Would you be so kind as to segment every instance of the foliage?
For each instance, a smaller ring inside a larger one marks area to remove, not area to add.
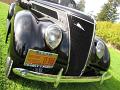
[[[95,83],[85,83],[69,84],[60,84],[58,88],[56,89],[52,87],[50,83],[40,83],[42,82],[33,81],[25,79],[19,77],[15,77],[14,80],[15,81],[9,80],[6,78],[4,72],[5,74],[5,60],[7,52],[8,44],[5,44],[6,28],[6,17],[8,9],[8,5],[4,4],[0,2],[0,90],[119,90],[120,88],[120,67],[119,69],[120,63],[120,57],[119,55],[120,53],[116,51],[112,48],[109,49],[111,54],[111,65],[112,69],[110,71],[113,76],[111,79],[106,81],[105,81],[101,86],[99,82]]]
[[[117,6],[120,6],[120,0],[114,0],[115,3],[116,1]]]
[[[115,2],[118,0],[108,0],[108,3],[104,4],[104,5],[101,11],[100,12],[99,14],[98,12],[97,19],[99,21],[109,21],[114,22],[117,18],[118,20],[118,15],[117,10],[118,2]]]
[[[80,0],[80,2],[76,5],[78,6],[76,6],[78,10],[83,11],[84,11],[85,7],[85,0]]]
[[[120,49],[120,23],[116,23],[106,22],[97,22],[97,35],[103,38],[106,42],[111,44],[115,47],[119,49]]]

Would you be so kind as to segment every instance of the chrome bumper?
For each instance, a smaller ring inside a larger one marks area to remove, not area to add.
[[[89,77],[81,76],[82,77],[76,76],[62,76],[63,69],[61,69],[59,73],[57,74],[59,75],[55,75],[47,74],[39,73],[27,70],[28,69],[18,68],[13,68],[13,72],[19,76],[29,79],[38,81],[47,82],[54,83],[55,88],[56,87],[60,84],[58,83],[82,83],[91,82],[95,82],[100,81],[102,84],[103,81],[108,79],[112,77],[110,73],[105,72],[102,76],[93,76]]]

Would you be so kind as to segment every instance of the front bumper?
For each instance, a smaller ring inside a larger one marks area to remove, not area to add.
[[[80,76],[82,77],[76,76],[62,76],[63,69],[61,69],[59,73],[57,74],[59,75],[55,75],[47,74],[39,73],[27,70],[28,69],[18,68],[13,68],[13,72],[19,76],[21,76],[21,77],[29,79],[38,81],[47,82],[54,83],[54,87],[56,87],[60,84],[58,83],[82,83],[91,82],[95,82],[100,81],[102,84],[103,81],[108,79],[112,77],[110,73],[105,72],[102,76],[88,76],[90,77],[84,76]]]

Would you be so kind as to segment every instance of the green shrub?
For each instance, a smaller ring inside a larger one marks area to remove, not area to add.
[[[99,36],[103,39],[108,43],[112,44],[114,46],[118,49],[120,49],[120,23],[116,23],[106,22],[97,22],[97,35]]]

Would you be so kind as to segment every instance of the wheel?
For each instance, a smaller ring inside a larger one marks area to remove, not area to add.
[[[6,64],[6,68],[5,72],[6,76],[8,79],[12,79],[14,76],[14,74],[12,70],[13,66],[13,59],[12,61],[10,57],[7,57]]]

